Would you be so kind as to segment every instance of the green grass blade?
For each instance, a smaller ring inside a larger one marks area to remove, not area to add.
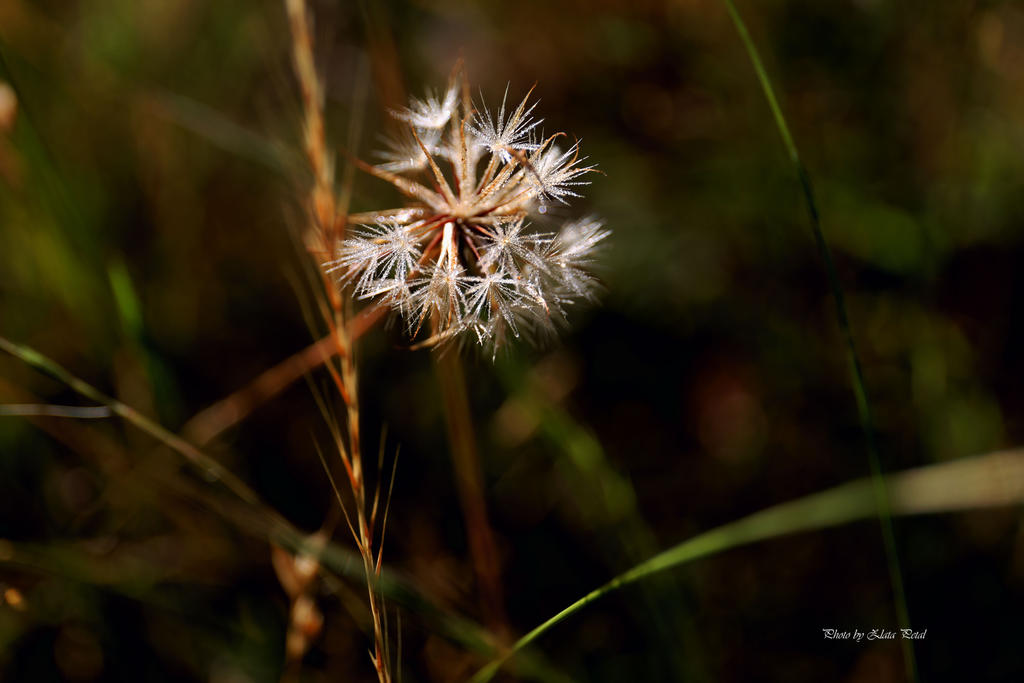
[[[910,628],[910,619],[891,517],[890,504],[875,436],[874,423],[862,368],[849,321],[844,294],[820,221],[820,217],[809,174],[801,161],[797,148],[758,51],[733,1],[722,0],[748,54],[789,157],[794,166],[806,204],[816,244],[825,266],[828,282],[835,305],[835,311],[850,369],[852,385],[867,449],[877,512],[881,528],[898,620],[901,628]],[[913,682],[917,679],[913,640],[902,640],[907,678]]]
[[[323,548],[315,548],[310,545],[309,537],[259,501],[257,494],[235,475],[190,443],[129,406],[105,394],[32,348],[17,344],[0,335],[0,349],[60,381],[81,395],[108,408],[116,414],[178,453],[202,471],[207,477],[221,482],[247,504],[244,509],[216,496],[201,496],[203,502],[220,515],[236,523],[243,531],[278,544],[293,553],[317,554],[325,568],[338,575],[357,581],[365,580],[361,561],[356,554],[331,542]],[[428,622],[444,637],[484,656],[495,656],[498,652],[498,639],[482,625],[437,606],[415,585],[386,568],[382,571],[379,587],[390,600],[402,605]],[[518,664],[517,673],[534,680],[550,683],[565,683],[566,677],[551,666],[539,654],[527,651]],[[4,564],[4,553],[0,552],[0,565]],[[0,538],[0,551],[6,541]]]
[[[291,157],[286,149],[256,133],[245,128],[213,108],[193,99],[171,92],[153,91],[147,94],[147,103],[151,105],[151,112],[173,123],[207,141],[218,148],[238,157],[261,165],[277,173],[285,173],[298,165],[298,160]]]
[[[619,588],[644,578],[723,551],[756,542],[807,531],[822,529],[873,517],[877,514],[876,483],[873,476],[759,511],[736,521],[703,533],[658,554],[579,599],[522,637],[503,657],[488,664],[473,677],[473,683],[483,683],[491,679],[509,658],[554,626],[590,603]],[[1024,502],[1024,448],[913,469],[886,477],[892,514],[905,515],[933,513],[1011,505]]]
[[[536,420],[538,437],[550,443],[559,455],[557,462],[578,485],[583,494],[571,498],[594,541],[602,550],[612,572],[637,563],[657,553],[660,545],[638,506],[638,497],[630,479],[617,471],[599,440],[559,402],[542,391],[533,372],[522,359],[508,358],[495,367],[509,399],[515,401]],[[642,618],[653,647],[665,653],[672,679],[691,680],[707,678],[697,630],[679,585],[673,581],[645,583],[632,607]],[[681,641],[689,647],[680,647]]]
[[[216,461],[200,451],[193,445],[131,407],[109,396],[72,374],[54,361],[31,348],[14,343],[0,336],[0,349],[62,382],[84,397],[108,407],[116,414],[180,454],[203,473],[206,477],[220,482],[245,502],[256,504],[259,500],[257,495],[239,478]]]

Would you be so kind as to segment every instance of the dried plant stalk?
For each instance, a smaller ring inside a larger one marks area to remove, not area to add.
[[[466,533],[477,582],[483,621],[493,631],[501,636],[507,635],[509,629],[505,613],[500,564],[494,532],[489,522],[484,490],[484,478],[468,401],[465,376],[459,356],[454,353],[441,353],[436,359],[436,370],[441,387],[447,431],[451,447],[455,483],[466,526]]]
[[[382,598],[376,590],[381,568],[381,547],[375,553],[373,544],[379,489],[373,498],[373,509],[368,511],[360,435],[357,375],[352,349],[352,340],[345,303],[325,272],[321,274],[329,307],[324,309],[324,317],[332,338],[336,360],[325,364],[345,405],[345,438],[335,429],[335,444],[344,467],[353,501],[354,515],[350,515],[337,486],[334,487],[363,561],[374,634],[373,663],[380,683],[389,683],[392,679],[385,635]],[[323,261],[322,255],[332,253],[343,228],[343,221],[339,223],[334,191],[334,160],[327,146],[323,112],[323,88],[315,67],[310,21],[304,0],[284,0],[291,30],[293,63],[302,98],[304,122],[304,148],[313,176],[308,202],[311,223],[305,234],[306,246],[319,263]]]

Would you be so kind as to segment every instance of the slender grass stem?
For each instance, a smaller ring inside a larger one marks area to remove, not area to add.
[[[15,343],[0,336],[0,349],[62,382],[84,397],[108,407],[111,411],[179,453],[195,466],[206,476],[220,482],[246,503],[259,504],[258,496],[239,478],[216,461],[200,451],[192,444],[143,415],[133,408],[101,392],[71,373],[51,359],[30,348]]]
[[[351,310],[327,273],[322,271],[322,280],[329,307],[323,314],[335,343],[336,365],[329,362],[325,364],[345,405],[345,428],[347,439],[341,437],[340,431],[335,434],[335,445],[346,470],[354,507],[355,539],[363,564],[367,587],[367,597],[373,623],[373,648],[371,658],[379,683],[392,683],[393,674],[388,652],[383,596],[377,591],[373,544],[374,531],[368,522],[367,507],[368,499],[363,467],[358,394],[358,378],[350,326]],[[283,0],[291,31],[294,73],[300,87],[304,116],[304,147],[314,181],[307,197],[311,220],[307,230],[307,245],[314,254],[334,252],[345,219],[340,220],[335,190],[334,157],[328,148],[323,107],[324,86],[316,70],[311,29],[312,19],[304,0]]]
[[[306,348],[262,372],[242,388],[202,410],[187,421],[182,430],[185,436],[198,445],[205,446],[215,438],[247,417],[260,406],[276,396],[300,378],[327,363],[339,353],[339,347],[333,331]],[[388,309],[378,306],[364,310],[350,322],[350,338],[353,343],[387,314]]]
[[[579,599],[526,634],[499,658],[487,664],[473,676],[470,683],[487,683],[511,657],[561,621],[612,591],[653,575],[726,550],[791,534],[840,526],[877,515],[877,477],[872,476],[764,509],[735,521],[702,533],[662,552],[616,577]],[[1017,505],[1024,501],[1024,448],[959,459],[955,461],[922,467],[886,476],[891,497],[891,514],[910,515]]]
[[[315,544],[309,535],[297,528],[266,505],[259,502],[255,493],[210,457],[132,408],[109,397],[35,350],[0,337],[0,349],[53,377],[82,395],[97,402],[178,453],[207,473],[211,471],[207,466],[212,463],[215,471],[229,475],[226,479],[238,482],[242,490],[235,492],[245,505],[218,495],[211,495],[196,484],[177,477],[161,479],[156,485],[170,492],[199,502],[249,536],[279,545],[293,555],[316,556],[326,572],[354,581],[366,578],[361,556],[329,540],[324,544]],[[498,652],[500,637],[478,623],[435,604],[419,586],[400,574],[382,566],[376,573],[375,582],[381,593],[420,617],[439,635],[485,657],[494,657]],[[29,413],[26,418],[40,426],[55,439],[73,448],[81,447],[85,435],[91,443],[98,440],[98,452],[106,457],[115,457],[126,463],[129,457],[117,442],[104,439],[97,433],[74,433],[65,425],[58,429],[38,421],[41,416]],[[539,653],[529,652],[520,657],[517,673],[538,681],[565,683],[568,679],[552,667]],[[0,551],[29,547],[0,538]],[[0,552],[0,564],[11,563],[19,564],[17,555],[3,559],[5,552]],[[38,401],[37,397],[22,392],[24,401]],[[0,387],[9,393],[12,388],[0,382]],[[107,570],[97,568],[93,575],[103,574]],[[89,577],[76,576],[79,580],[92,581]]]
[[[748,54],[787,152],[795,169],[806,204],[816,244],[825,266],[829,286],[835,305],[836,316],[848,361],[859,416],[866,443],[870,468],[898,619],[901,628],[910,628],[910,620],[891,516],[890,504],[875,434],[874,422],[862,367],[849,320],[843,289],[821,226],[820,217],[809,174],[803,163],[758,51],[733,0],[722,0]],[[902,639],[907,680],[917,681],[917,669],[912,639]]]
[[[444,403],[444,412],[451,448],[456,485],[467,528],[467,536],[478,586],[484,621],[492,630],[500,634],[507,630],[501,581],[494,534],[489,522],[483,488],[483,477],[466,390],[465,376],[459,356],[453,352],[445,352],[436,357],[436,366]]]

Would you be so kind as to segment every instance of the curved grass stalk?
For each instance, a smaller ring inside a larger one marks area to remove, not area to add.
[[[573,499],[598,545],[602,548],[610,567],[614,570],[640,562],[658,552],[659,548],[655,535],[639,508],[637,494],[630,479],[617,471],[596,436],[572,416],[560,402],[542,392],[525,364],[507,359],[497,366],[500,378],[510,400],[521,404],[537,422],[537,437],[549,442],[559,455],[557,461],[587,494]],[[692,645],[699,637],[679,584],[675,581],[665,580],[644,585],[632,607],[638,613],[642,614],[652,637],[652,646],[666,655],[668,671],[675,680],[694,680],[707,678],[702,651]]]
[[[193,490],[192,485],[182,480],[161,482],[184,494],[198,498],[211,510],[237,525],[243,532],[274,543],[294,554],[316,554],[324,571],[356,581],[366,580],[362,559],[358,554],[331,541],[320,547],[314,547],[309,536],[261,503],[256,493],[222,465],[185,440],[130,407],[108,396],[39,352],[0,336],[0,349],[61,382],[83,396],[98,403],[182,456],[205,476],[221,482],[246,505],[240,505],[222,496],[204,495]],[[430,601],[416,585],[383,566],[376,580],[376,587],[384,596],[423,618],[443,637],[485,657],[495,656],[499,651],[499,638],[475,621],[444,609]],[[517,673],[538,681],[560,682],[567,680],[537,653],[525,652],[518,664]],[[42,562],[30,564],[50,573],[55,573],[52,564]],[[0,564],[18,560],[15,556],[0,552]],[[7,542],[0,538],[1,551]]]
[[[761,541],[802,532],[834,527],[873,517],[877,514],[876,477],[868,477],[763,510],[698,535],[656,555],[579,599],[525,635],[503,656],[480,669],[471,681],[477,683],[488,682],[512,656],[558,623],[610,592],[647,577],[726,550]],[[886,476],[891,513],[898,515],[924,514],[1003,506],[1024,503],[1024,448],[961,459],[956,461],[918,468]]]
[[[861,363],[848,317],[844,293],[823,231],[810,177],[802,161],[758,51],[733,1],[722,0],[748,54],[787,152],[794,167],[806,204],[816,244],[825,266],[829,287],[835,303],[835,311],[851,374],[852,386],[865,439],[878,516],[880,523],[898,620],[901,628],[910,628],[910,619],[891,517],[892,512],[875,435],[874,423]],[[902,639],[906,677],[911,681],[917,681],[917,671],[913,640]]]
[[[206,477],[220,482],[242,500],[252,504],[259,504],[259,497],[238,477],[184,439],[127,405],[105,394],[69,372],[57,363],[31,348],[17,344],[0,335],[0,349],[62,382],[84,397],[108,407],[111,411],[179,453],[199,470]]]

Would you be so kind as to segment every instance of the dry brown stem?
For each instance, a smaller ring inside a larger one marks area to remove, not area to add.
[[[493,631],[503,637],[509,631],[505,614],[500,565],[494,533],[489,521],[484,493],[484,480],[466,390],[465,378],[460,359],[456,353],[446,352],[437,355],[436,366],[444,403],[444,411],[452,455],[455,482],[466,525],[467,538],[476,579],[483,621]]]
[[[304,349],[262,372],[241,389],[211,405],[195,415],[184,425],[183,432],[187,439],[201,446],[205,446],[225,431],[247,417],[257,408],[273,398],[303,376],[313,371],[333,358],[339,348],[333,332]],[[377,306],[360,312],[350,323],[349,339],[354,342],[387,314],[386,308]]]
[[[360,437],[357,374],[352,348],[353,338],[347,322],[348,312],[339,293],[326,273],[322,273],[324,289],[330,307],[324,313],[330,333],[322,348],[318,342],[308,358],[300,359],[297,365],[316,359],[317,354],[328,354],[327,368],[345,405],[345,439],[336,429],[335,444],[345,470],[353,501],[354,519],[346,508],[339,489],[334,487],[363,561],[369,605],[373,621],[374,639],[373,663],[380,683],[391,683],[391,672],[386,650],[381,600],[375,589],[380,569],[373,548],[374,531],[367,517],[367,498]],[[293,62],[302,98],[304,118],[304,147],[313,175],[308,201],[311,223],[306,233],[307,248],[314,253],[331,253],[344,228],[344,220],[340,220],[334,192],[334,160],[327,145],[323,111],[323,88],[315,67],[313,43],[305,0],[284,0],[292,35]]]

